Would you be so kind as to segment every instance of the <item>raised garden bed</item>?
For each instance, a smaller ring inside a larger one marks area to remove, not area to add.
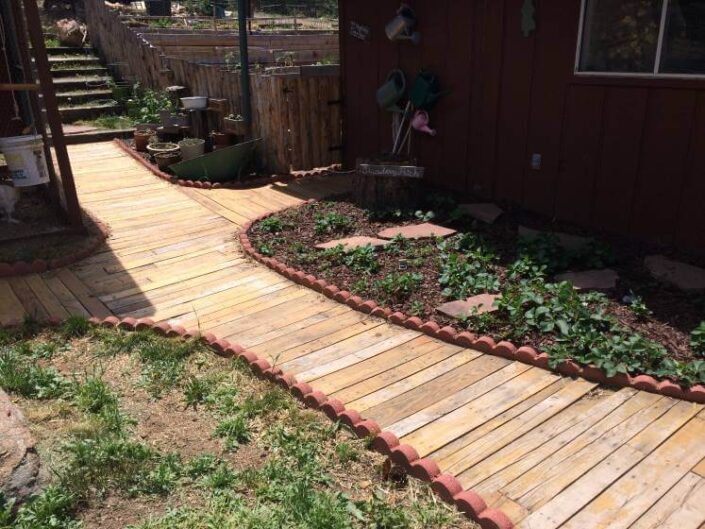
[[[176,529],[199,527],[338,527],[355,528],[380,527],[475,529],[479,526],[434,499],[430,486],[408,479],[403,471],[386,463],[384,457],[367,450],[368,442],[347,428],[324,421],[324,416],[308,410],[281,388],[253,376],[244,357],[233,359],[235,347],[221,341],[208,348],[207,340],[164,338],[149,330],[137,333],[115,329],[116,319],[103,321],[104,328],[98,328],[74,317],[55,330],[42,329],[29,322],[12,331],[0,330],[0,384],[27,416],[41,461],[52,478],[49,487],[15,508],[0,494],[0,518],[6,526],[18,527]],[[134,330],[136,322],[125,320],[118,324]],[[172,334],[173,329],[168,326],[153,328]],[[141,321],[137,327],[148,329],[151,325]],[[215,348],[224,358],[212,354]]]
[[[318,176],[326,174],[329,170],[323,169],[297,172],[296,177],[291,174],[266,176],[254,175],[241,181],[217,182],[211,182],[206,179],[198,180],[186,180],[177,178],[175,175],[162,171],[150,158],[146,153],[137,152],[133,147],[131,142],[118,139],[115,142],[119,147],[155,175],[162,179],[178,186],[202,189],[242,189],[262,186],[278,182],[286,182],[298,178],[308,176]],[[340,166],[334,166],[330,169],[334,169]]]
[[[279,269],[290,266],[362,299],[372,300],[390,313],[402,314],[396,319],[435,322],[435,328],[451,328],[453,333],[468,332],[531,346],[548,354],[548,364],[553,367],[570,360],[586,366],[596,366],[604,374],[597,378],[645,374],[679,383],[685,388],[705,382],[705,298],[702,292],[688,293],[653,280],[643,265],[643,258],[653,250],[622,241],[591,240],[578,249],[564,249],[557,236],[547,235],[523,240],[518,237],[519,224],[543,230],[556,229],[540,219],[520,213],[506,214],[490,226],[461,215],[449,201],[436,204],[433,210],[447,212],[445,216],[437,216],[433,221],[458,230],[458,234],[446,239],[396,240],[381,249],[364,248],[346,252],[341,248],[317,249],[315,245],[352,235],[375,237],[383,230],[394,226],[416,224],[434,216],[427,212],[373,214],[344,201],[309,204],[281,212],[253,224],[246,239],[260,258],[274,258],[268,264]],[[555,283],[554,276],[568,270],[587,270],[609,267],[621,277],[616,288],[603,293],[575,291],[570,283]],[[443,303],[485,293],[500,295],[496,311],[460,319],[450,318],[436,311]]]

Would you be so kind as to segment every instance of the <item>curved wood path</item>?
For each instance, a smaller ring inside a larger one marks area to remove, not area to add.
[[[705,412],[703,406],[628,389],[615,392],[585,381],[568,379],[537,368],[454,346],[354,311],[295,284],[244,257],[236,237],[240,225],[259,214],[344,189],[345,177],[326,177],[250,190],[186,191],[159,180],[109,142],[70,148],[82,205],[112,228],[112,235],[101,252],[67,269],[0,281],[0,325],[20,321],[27,312],[39,318],[79,315],[148,317],[208,331],[250,349],[362,413],[439,463],[441,470],[455,474],[464,486],[478,491],[491,506],[504,510],[522,529],[659,528],[696,529],[705,527]]]

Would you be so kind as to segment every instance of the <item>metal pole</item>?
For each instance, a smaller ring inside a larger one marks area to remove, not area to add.
[[[240,57],[241,73],[241,94],[242,116],[246,124],[248,132],[248,140],[251,135],[252,125],[251,97],[250,90],[249,61],[247,28],[248,8],[249,0],[238,0],[238,16],[239,38]]]
[[[69,157],[62,127],[55,90],[51,74],[44,41],[41,21],[36,0],[23,0],[27,29],[33,50],[37,72],[47,113],[47,118],[52,135],[52,140],[59,166],[66,205],[68,221],[71,227],[78,230],[84,230],[81,212]]]

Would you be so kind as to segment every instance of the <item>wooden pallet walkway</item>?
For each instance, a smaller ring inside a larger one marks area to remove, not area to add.
[[[433,457],[444,471],[455,474],[464,486],[480,491],[491,506],[504,510],[522,529],[661,528],[697,529],[705,526],[705,415],[704,406],[628,389],[614,391],[507,360],[454,346],[354,311],[295,284],[245,258],[235,237],[240,225],[258,214],[345,189],[346,177],[328,177],[249,190],[184,190],[160,181],[110,143],[71,147],[70,151],[83,206],[111,227],[112,235],[100,252],[69,268],[0,281],[0,324],[17,322],[26,314],[63,318],[70,314],[146,317],[210,331],[249,348],[377,422],[417,449],[420,455]]]

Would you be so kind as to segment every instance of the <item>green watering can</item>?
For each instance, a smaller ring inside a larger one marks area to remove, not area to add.
[[[379,105],[382,109],[392,112],[402,113],[404,111],[397,105],[404,95],[406,90],[406,78],[404,74],[401,70],[396,69],[389,72],[386,81],[377,91],[376,98]]]
[[[443,94],[440,89],[440,85],[437,77],[429,72],[421,71],[415,80],[410,92],[410,100],[413,106],[418,110],[422,110],[429,111]]]

